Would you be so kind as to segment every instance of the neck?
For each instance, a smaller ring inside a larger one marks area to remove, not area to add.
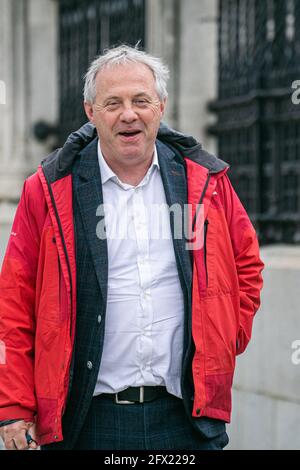
[[[138,162],[131,161],[130,164],[125,164],[115,159],[108,159],[103,153],[103,157],[111,169],[123,183],[129,184],[133,186],[137,186],[142,180],[145,176],[152,163],[153,159],[153,152],[150,157],[142,161],[139,160]]]

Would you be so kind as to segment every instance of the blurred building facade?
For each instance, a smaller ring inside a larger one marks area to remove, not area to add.
[[[10,231],[11,224],[24,180],[34,170],[41,159],[49,150],[49,144],[40,144],[34,137],[32,131],[32,125],[40,119],[44,119],[51,123],[56,123],[58,115],[58,95],[57,72],[58,63],[57,50],[57,3],[53,1],[41,0],[0,0],[0,79],[5,83],[6,91],[6,104],[0,104],[0,252],[0,264],[3,257],[4,248]]]
[[[0,0],[0,80],[6,84],[6,104],[0,104],[0,265],[2,260],[12,221],[25,177],[33,172],[41,159],[85,121],[81,105],[82,77],[90,61],[108,45],[124,42],[135,44],[139,41],[146,50],[163,58],[170,68],[169,102],[165,119],[170,125],[199,139],[208,151],[217,152],[232,165],[231,176],[253,220],[268,242],[298,242],[300,205],[298,108],[291,104],[289,90],[298,73],[296,64],[300,49],[295,26],[299,13],[296,0],[264,0],[260,2],[241,0]],[[298,378],[300,367],[292,361],[292,342],[300,337],[300,321],[297,314],[297,286],[300,280],[300,250],[298,246],[269,245],[261,251],[267,263],[262,307],[255,322],[253,340],[244,356],[239,358],[234,384],[233,421],[228,430],[231,440],[230,449],[275,449],[300,448],[297,428],[300,415],[300,382]],[[293,64],[294,68],[289,75],[282,72]],[[278,46],[279,38],[286,46],[281,50]]]

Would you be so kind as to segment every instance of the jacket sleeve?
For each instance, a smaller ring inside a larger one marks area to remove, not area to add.
[[[260,305],[260,294],[263,284],[261,272],[264,266],[259,254],[259,246],[255,230],[244,208],[232,186],[227,175],[226,175],[219,181],[223,205],[229,229],[235,261],[239,284],[240,302],[240,322],[237,340],[237,354],[241,354],[246,349],[251,337],[253,318]]]
[[[24,184],[22,195],[16,213],[5,256],[0,277],[0,343],[1,347],[0,368],[0,420],[22,419],[31,420],[36,412],[36,403],[34,391],[34,354],[35,332],[35,316],[34,312],[35,300],[35,284],[39,247],[39,239],[37,227],[34,216],[29,208],[27,180]]]

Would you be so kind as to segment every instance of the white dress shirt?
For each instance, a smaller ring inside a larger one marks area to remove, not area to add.
[[[183,347],[184,301],[176,264],[170,225],[170,219],[160,172],[156,148],[151,166],[142,181],[136,186],[122,183],[105,161],[98,142],[98,155],[101,174],[108,253],[108,290],[103,353],[94,395],[119,392],[131,386],[165,385],[169,393],[181,398],[181,367]]]

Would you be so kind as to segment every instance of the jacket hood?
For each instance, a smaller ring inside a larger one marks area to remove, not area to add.
[[[75,160],[82,150],[97,137],[97,132],[95,126],[88,122],[78,130],[70,134],[63,147],[54,151],[41,162],[43,169],[51,181],[59,179],[70,173]],[[165,123],[161,123],[157,137],[158,140],[169,147],[182,162],[184,157],[194,161],[199,164],[205,167],[212,173],[217,173],[224,170],[230,165],[202,149],[201,144],[192,136],[186,135],[168,127]]]
[[[181,159],[184,157],[196,162],[206,168],[212,173],[218,173],[229,167],[228,163],[227,163],[213,155],[203,149],[201,144],[194,137],[179,132],[169,127],[165,124],[161,122],[157,138],[166,145],[168,145]]]

